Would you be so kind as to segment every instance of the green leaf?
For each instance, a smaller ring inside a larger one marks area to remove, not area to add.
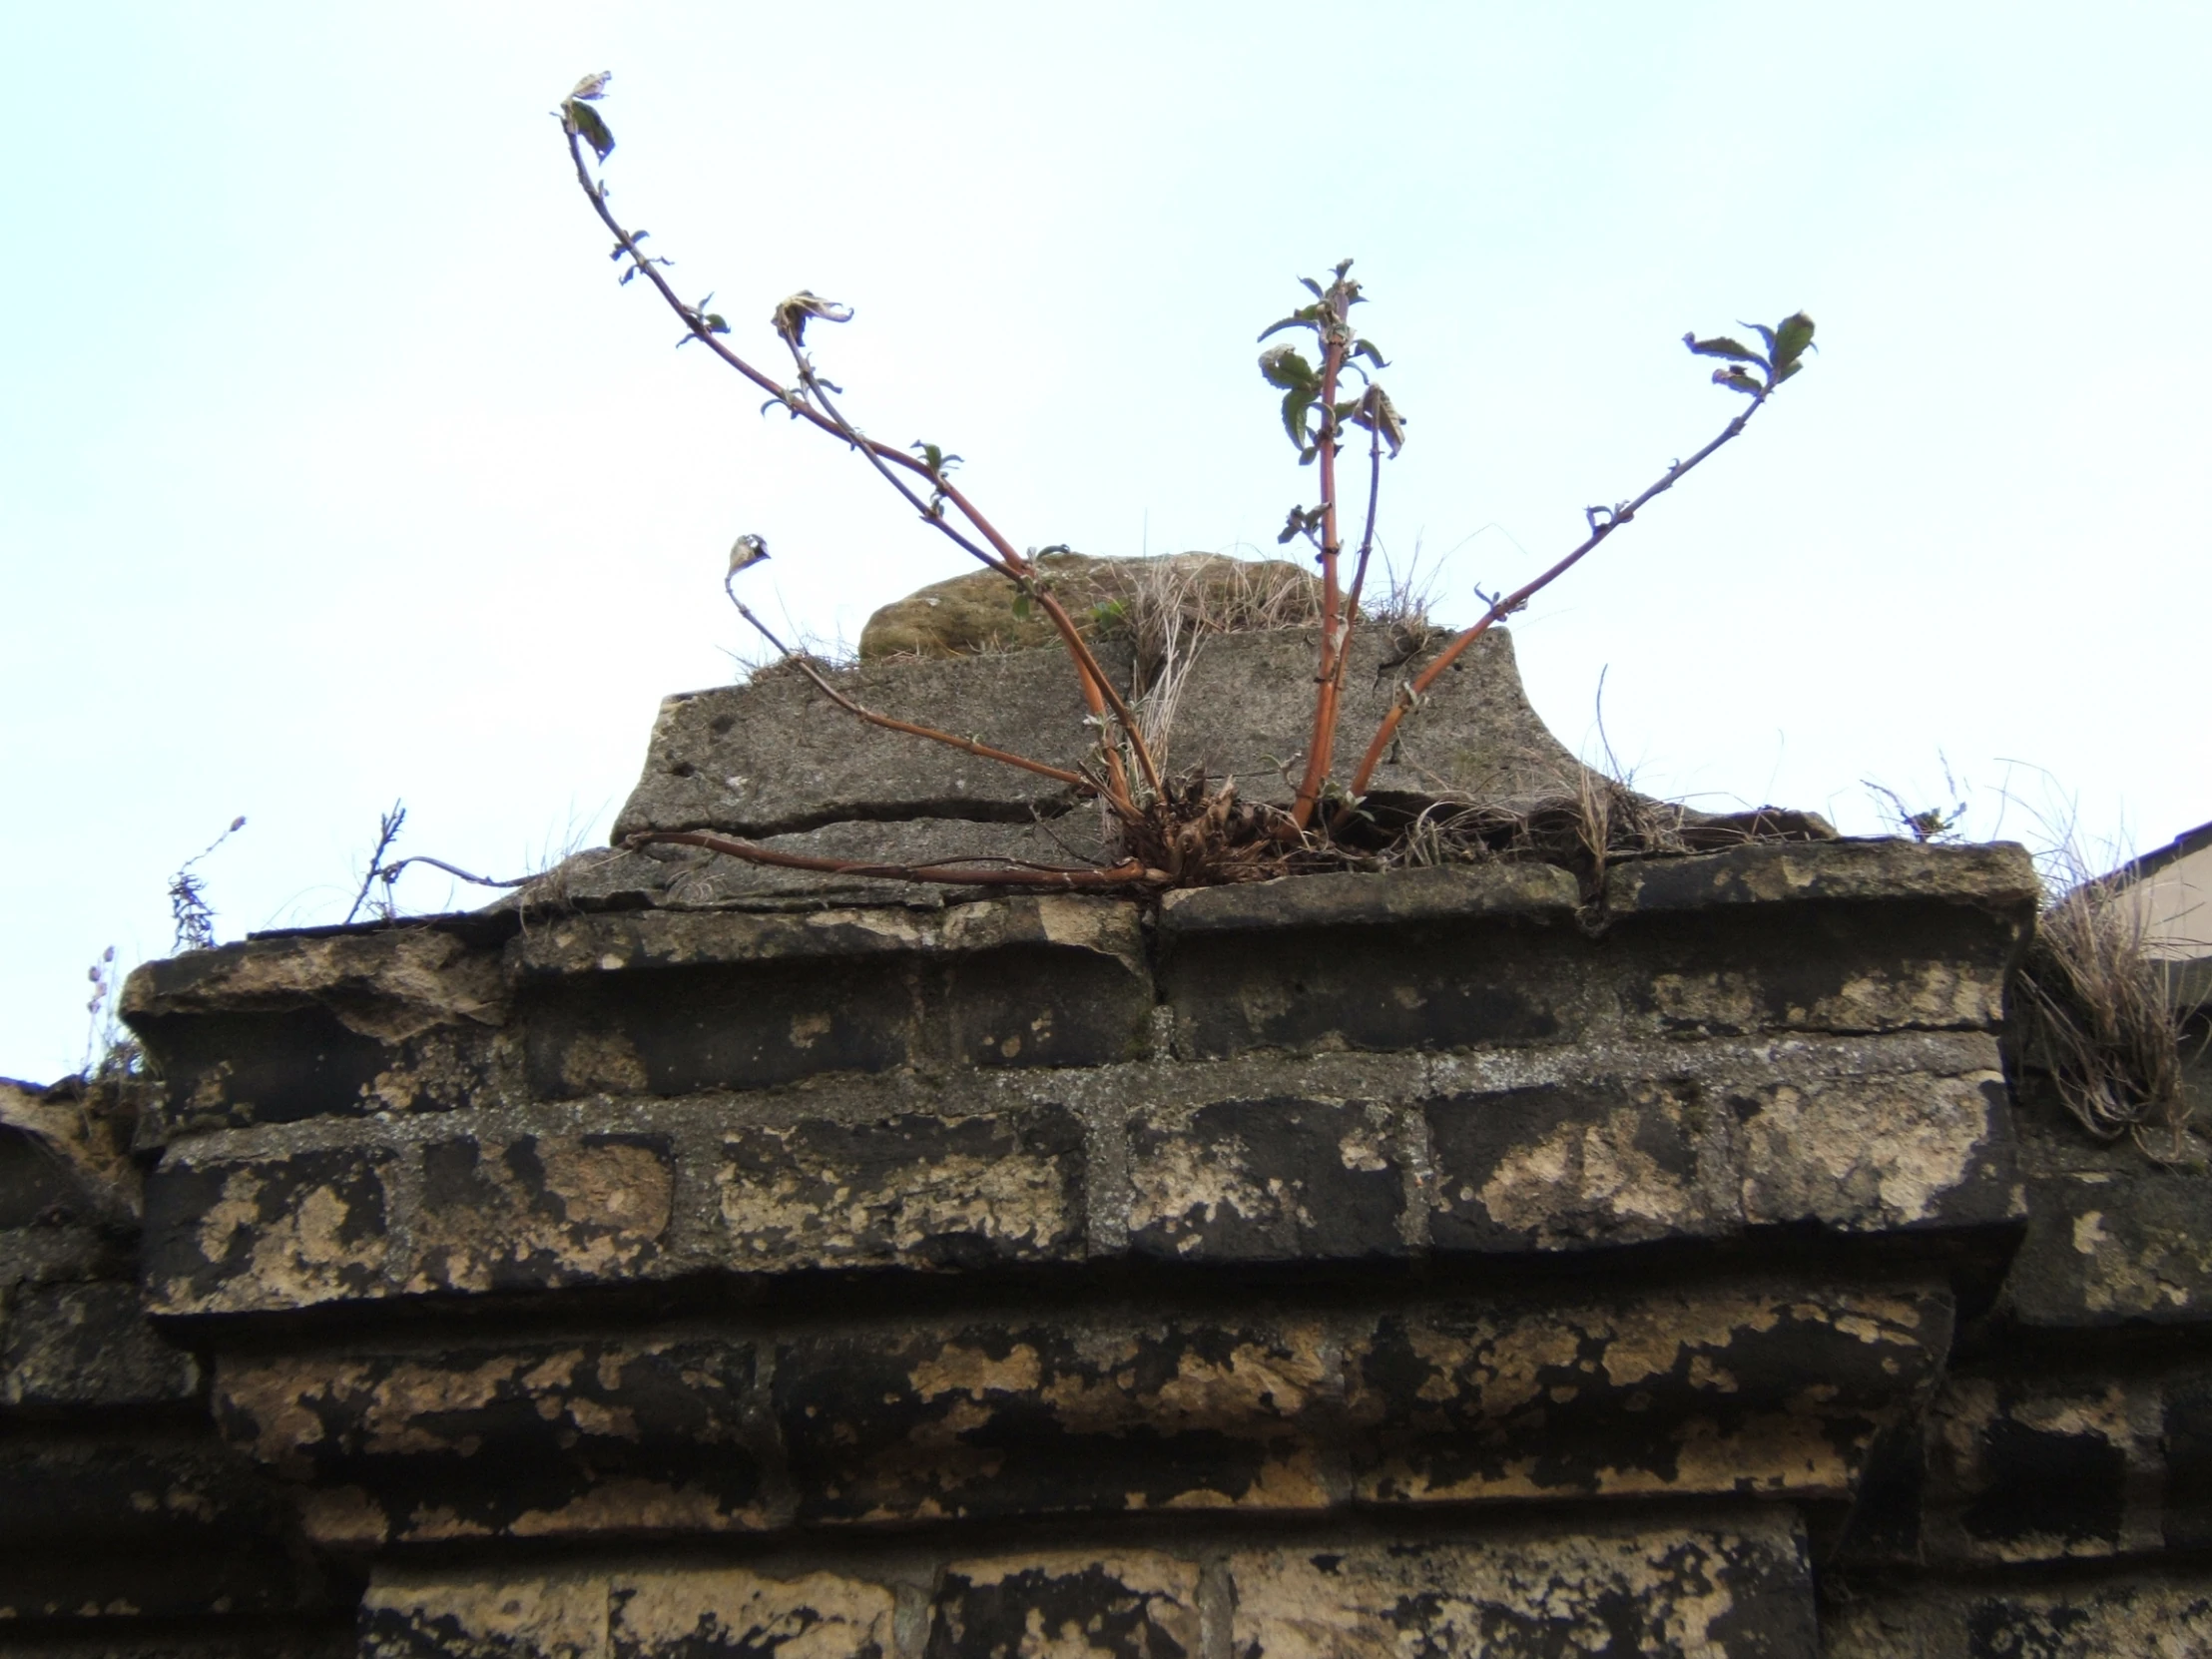
[[[1714,370],[1712,377],[1714,383],[1755,397],[1762,395],[1768,389],[1766,385],[1740,367],[1733,366]]]
[[[1730,336],[1718,336],[1701,340],[1692,332],[1686,332],[1683,338],[1685,345],[1694,353],[1765,365],[1766,359]]]
[[[1801,310],[1783,320],[1775,332],[1773,363],[1778,370],[1787,364],[1795,364],[1797,360],[1811,344],[1815,330],[1813,319]]]
[[[1301,277],[1299,281],[1318,299],[1324,298],[1324,289],[1316,280],[1310,277]]]
[[[1027,621],[1032,611],[1031,595],[1025,591],[1017,591],[1011,607],[1012,613],[1016,620]]]
[[[1760,335],[1765,345],[1769,358],[1773,355],[1775,347],[1775,336],[1774,331],[1761,324],[1744,322],[1742,324]]]
[[[1799,372],[1804,366],[1802,361],[1793,361],[1786,364],[1775,373],[1773,383],[1776,387]]]
[[[1350,355],[1355,358],[1365,355],[1378,370],[1389,366],[1372,341],[1360,337],[1356,342]]]
[[[1287,392],[1282,405],[1282,418],[1287,433],[1296,446],[1303,452],[1308,448],[1309,438],[1306,425],[1307,416],[1319,395],[1318,385],[1302,385]]]
[[[562,104],[562,115],[566,130],[583,138],[591,147],[602,164],[615,148],[615,141],[601,116],[590,104],[572,97]]]
[[[568,96],[571,101],[594,101],[604,96],[612,75],[612,71],[602,71],[581,77]]]
[[[718,313],[710,312],[702,312],[701,319],[706,331],[715,334],[727,334],[730,330],[726,319]]]
[[[1262,353],[1258,360],[1263,375],[1271,384],[1284,389],[1318,388],[1319,376],[1312,364],[1294,347],[1279,346]]]

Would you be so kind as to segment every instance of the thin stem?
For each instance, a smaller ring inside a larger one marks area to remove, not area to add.
[[[1340,636],[1335,656],[1334,670],[1320,695],[1327,700],[1327,711],[1318,717],[1317,726],[1325,720],[1332,747],[1342,707],[1344,686],[1351,655],[1351,642],[1360,617],[1360,606],[1374,547],[1378,515],[1382,453],[1381,411],[1373,411],[1377,416],[1371,430],[1370,482],[1362,540],[1356,561],[1354,578],[1345,600]],[[1372,388],[1368,395],[1371,402],[1377,394]],[[1326,787],[1326,767],[1320,785]]]
[[[1046,777],[1091,795],[1097,790],[1092,781],[1079,773],[1055,767],[928,727],[899,720],[869,709],[841,693],[805,656],[792,650],[740,600],[726,577],[726,591],[741,615],[788,661],[794,664],[833,703],[867,724],[949,746],[971,755]]]
[[[700,314],[683,300],[606,206],[600,186],[594,182],[582,157],[579,136],[572,132],[565,135],[579,183],[599,218],[640,272],[697,338],[726,363],[787,407],[794,415],[862,449],[870,458],[937,483],[925,463],[893,447],[840,426],[821,410],[793,398],[789,389],[739,355],[709,329]],[[1000,551],[996,558],[938,515],[921,514],[966,553],[992,569],[1000,569],[1002,558],[1020,571],[1026,563],[963,502],[963,511]]]
[[[1499,620],[1523,608],[1530,598],[1575,565],[1615,531],[1632,521],[1639,510],[1740,434],[1771,393],[1762,392],[1712,440],[1686,460],[1673,463],[1662,477],[1625,505],[1611,511],[1603,523],[1594,524],[1589,537],[1545,572],[1492,604],[1481,619],[1455,637],[1411,683],[1403,686],[1374,737],[1349,788],[1355,801],[1362,795],[1402,720],[1434,682],[1469,646]]]
[[[1370,484],[1362,543],[1356,560],[1355,573],[1346,601],[1346,626],[1348,639],[1359,618],[1359,608],[1374,547],[1377,524],[1382,458],[1381,421],[1378,413],[1377,425],[1371,432],[1371,457]],[[1341,686],[1344,676],[1341,660],[1337,680]]]
[[[469,883],[485,887],[510,888],[526,885],[539,878],[537,874],[511,878],[492,878],[474,874],[433,856],[416,854],[408,856],[382,868],[379,872],[389,888],[400,872],[410,865],[423,864],[436,868]]]
[[[802,366],[814,395],[826,405],[817,409],[735,352],[708,328],[700,314],[685,302],[606,206],[602,188],[594,182],[582,156],[581,136],[571,130],[565,134],[578,182],[605,227],[667,304],[712,352],[797,415],[861,450],[925,521],[978,561],[1021,584],[1045,610],[1075,664],[1091,714],[1102,721],[1109,711],[1126,734],[1143,777],[1156,796],[1162,792],[1158,774],[1131,712],[1061,606],[1048,595],[1026,588],[1031,565],[964,495],[919,459],[863,435],[833,413],[816,378]],[[949,523],[941,512],[931,513],[917,495],[890,475],[892,465],[929,481],[995,550],[995,557]],[[1117,756],[1110,754],[1111,774],[1121,786],[1122,806],[1131,806]]]
[[[1014,583],[1017,590],[1043,605],[1073,660],[1091,716],[1103,722],[1110,706],[1132,741],[1148,784],[1157,796],[1160,784],[1129,713],[1063,609],[1034,586],[1032,563],[1014,549],[963,496],[957,496],[944,481],[941,469],[930,475],[933,487],[955,501],[965,517],[1000,549],[998,560],[975,551],[990,567]],[[934,512],[884,465],[871,441],[865,438],[832,402],[796,336],[786,331],[782,336],[808,393],[851,445],[865,453],[881,475],[928,521],[941,524],[942,512]],[[1110,785],[1107,797],[1125,820],[1136,814],[1118,754],[1109,746],[1106,755]]]
[[[350,925],[368,899],[373,884],[383,870],[383,856],[390,848],[402,829],[406,815],[403,803],[395,802],[393,812],[380,816],[378,838],[360,889],[345,918],[345,924]]]
[[[1318,440],[1323,516],[1321,547],[1323,598],[1315,712],[1306,769],[1291,812],[1294,826],[1303,832],[1311,821],[1322,788],[1331,767],[1335,724],[1339,604],[1338,561],[1341,551],[1336,472],[1338,424],[1334,401],[1346,354],[1342,336],[1346,305],[1342,296],[1332,300],[1336,325],[1328,333],[1324,356],[1321,429]]]
[[[702,831],[646,831],[627,836],[622,845],[633,850],[649,844],[687,844],[760,864],[828,873],[961,885],[1027,886],[1061,890],[1103,889],[1167,885],[1171,877],[1134,859],[1106,868],[1035,865],[983,854],[907,864],[839,860],[777,850],[731,836]],[[967,868],[975,863],[999,863],[1007,867]]]

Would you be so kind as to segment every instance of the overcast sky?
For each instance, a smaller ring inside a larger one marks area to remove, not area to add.
[[[743,640],[718,584],[735,533],[770,538],[764,595],[816,635],[854,637],[872,607],[961,568],[852,458],[778,420],[614,272],[546,113],[582,72],[613,69],[614,202],[770,362],[769,306],[803,284],[857,307],[819,354],[872,432],[959,450],[967,486],[1017,541],[1112,554],[1197,548],[1262,551],[1307,489],[1254,364],[1256,332],[1301,298],[1294,279],[1354,255],[1411,439],[1383,487],[1384,542],[1436,572],[1445,616],[1472,617],[1471,585],[1513,585],[1580,538],[1584,505],[1629,496],[1735,412],[1679,337],[1809,308],[1823,349],[1737,444],[1517,619],[1516,646],[1535,705],[1568,746],[1594,755],[1599,674],[1610,745],[1642,787],[1717,808],[1772,800],[1880,830],[1869,779],[1936,806],[1948,760],[1983,831],[2034,838],[2071,802],[2092,844],[2150,847],[2212,817],[2204,718],[2212,597],[2205,517],[2212,146],[2203,112],[2212,12],[2201,5],[1163,5],[105,6],[80,1],[0,12],[10,77],[0,463],[2,1073],[50,1078],[83,1058],[87,963],[167,951],[169,873],[242,813],[249,826],[201,865],[222,934],[343,916],[384,807],[405,798],[408,849],[508,874],[605,828],[634,781],[660,696],[728,680]],[[400,891],[423,910],[479,900],[420,874]]]

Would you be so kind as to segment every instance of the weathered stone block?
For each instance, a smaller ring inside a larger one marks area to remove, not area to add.
[[[280,1505],[253,1468],[204,1432],[175,1427],[125,1437],[109,1433],[19,1432],[0,1440],[0,1632],[40,1618],[174,1617],[226,1612],[265,1614],[313,1605],[321,1586],[288,1551]]]
[[[2193,1571],[2169,1575],[2141,1573],[2062,1583],[1863,1590],[1823,1612],[1823,1659],[2174,1659],[2212,1652],[2212,1581]]]
[[[1763,888],[1774,871],[1765,855],[1788,850],[1796,878],[1760,902],[1718,902],[1693,911],[1638,888],[1603,940],[1587,937],[1576,920],[1581,892],[1567,871],[1541,864],[1499,864],[1301,878],[1165,895],[1161,917],[1162,989],[1173,1012],[1177,1053],[1215,1059],[1255,1049],[1457,1049],[1631,1037],[1741,1036],[1769,1032],[1880,1032],[1932,1029],[1995,1030],[2001,1016],[2003,980],[2032,910],[2005,908],[1965,871],[1937,869],[1959,896],[1947,902],[1922,889],[1943,885],[1910,859],[1887,903],[1879,877],[1887,866],[1862,846],[1823,844],[1780,848],[1755,846],[1634,866],[1681,871],[1669,880]],[[1841,865],[1833,885],[1856,896],[1827,897],[1821,874],[1829,858]]]
[[[2156,1526],[2130,1525],[2134,1497],[2159,1485],[2155,1387],[2136,1399],[2120,1378],[2037,1376],[1953,1376],[1937,1395],[1928,1427],[1929,1467],[1923,1498],[1921,1540],[1932,1557],[1974,1564],[2013,1563],[2110,1556],[2159,1543]]]
[[[854,1123],[815,1117],[786,1125],[753,1125],[726,1134],[718,1177],[720,1219],[728,1230],[727,1263],[744,1270],[785,1271],[809,1267],[888,1265],[972,1269],[1012,1263],[1080,1259],[1084,1245],[1084,1146],[1081,1124],[1063,1108],[1038,1107],[985,1116],[905,1114],[894,1119]]]
[[[1342,1260],[1408,1255],[1402,1225],[1406,1177],[1399,1125],[1390,1109],[1378,1104],[1278,1097],[1141,1110],[1131,1126],[1129,1248],[1139,1256],[1199,1262]]]
[[[1591,1079],[1440,1098],[1426,1103],[1433,1167],[1431,1235],[1436,1250],[1498,1252],[1595,1248],[1675,1237],[1713,1237],[1735,1232],[1741,1221],[1725,1127],[1697,1078]]]
[[[742,1568],[616,1574],[610,1590],[610,1659],[894,1659],[895,1592],[881,1584],[823,1570],[776,1578]]]
[[[761,1436],[753,1414],[754,1349],[744,1341],[600,1340],[567,1344],[517,1341],[356,1358],[312,1356],[229,1359],[218,1369],[217,1407],[225,1432],[280,1475],[309,1485],[301,1503],[308,1530],[325,1545],[356,1547],[465,1538],[748,1531],[768,1524]]]
[[[1607,938],[1624,1028],[1632,1033],[1674,1038],[1743,1036],[1766,1032],[1873,1033],[1931,1030],[1996,1031],[2001,1024],[2003,987],[2019,931],[1965,906],[1809,903],[1800,906],[1754,905],[1621,918]],[[1718,861],[1741,855],[1733,852],[1709,855]]]
[[[587,1573],[527,1575],[493,1573],[449,1575],[380,1571],[369,1585],[360,1607],[358,1651],[362,1659],[608,1659],[607,1585],[604,1578]]]
[[[1063,1551],[956,1561],[946,1569],[934,1606],[924,1659],[996,1659],[1017,1654],[1098,1656],[1102,1659],[1198,1659],[1202,1648],[1198,1566],[1152,1550]]]
[[[443,928],[425,925],[258,939],[145,964],[126,981],[122,1010],[159,1062],[168,1087],[161,1115],[168,1130],[191,1130],[397,1110],[438,1109],[483,1099],[498,1086],[507,1066],[497,1036],[508,1015],[499,951]]]
[[[2157,1432],[2164,1477],[2157,1508],[2164,1543],[2175,1550],[2202,1550],[2212,1546],[2212,1376],[2199,1367],[2186,1367],[2163,1379],[2159,1391]]]
[[[39,1224],[43,1218],[57,1216],[82,1201],[78,1186],[64,1163],[27,1136],[0,1129],[0,1228],[20,1229]]]
[[[1162,895],[1161,931],[1173,949],[1216,934],[1276,933],[1306,928],[1384,927],[1534,918],[1558,922],[1573,917],[1580,892],[1570,872],[1548,864],[1529,862],[1407,868],[1383,872],[1307,875],[1261,882],[1170,890]]]
[[[302,1582],[302,1570],[275,1535],[257,1536],[243,1529],[224,1538],[207,1529],[192,1540],[114,1534],[76,1539],[65,1545],[35,1544],[9,1548],[0,1562],[0,1653],[11,1659],[166,1659],[173,1651],[182,1659],[274,1659],[300,1651],[277,1641],[254,1642],[272,1635],[262,1621],[325,1609]],[[183,1632],[211,1627],[236,1629],[237,1636],[195,1648]],[[20,1634],[27,1625],[52,1645]]]
[[[1342,1385],[1331,1335],[1317,1322],[1246,1320],[1136,1321],[1108,1317],[1091,1320],[1020,1320],[794,1336],[778,1346],[773,1395],[803,1520],[873,1520],[1183,1507],[1316,1508],[1330,1501],[1318,1452]]]
[[[15,1293],[0,1329],[0,1405],[23,1407],[105,1407],[167,1404],[190,1400],[199,1392],[200,1369],[193,1356],[158,1337],[141,1312],[135,1284],[107,1282],[28,1288]]]
[[[2099,1171],[2049,1177],[2029,1183],[2027,1232],[2005,1284],[2004,1296],[2013,1317],[2026,1326],[2044,1328],[2099,1328],[2126,1324],[2195,1325],[2212,1318],[2212,1183],[2194,1175],[2146,1170],[2122,1176]]]
[[[1160,923],[1165,956],[1160,986],[1173,1015],[1176,1051],[1186,1058],[1221,1059],[1256,1049],[1422,1049],[1565,1042],[1591,1022],[1585,941],[1571,923],[1576,890],[1567,872],[1543,865],[1489,865],[1340,876],[1316,876],[1167,895]]]
[[[1844,1232],[1889,1232],[1921,1227],[2001,1223],[2016,1213],[2010,1108],[1993,1040],[1985,1039],[1987,1067],[1952,1075],[1906,1072],[1773,1081],[1725,1088],[1716,1104],[1737,1120],[1744,1220],[1755,1227],[1813,1221]]]
[[[527,1136],[488,1146],[472,1135],[425,1146],[421,1204],[414,1220],[415,1265],[404,1286],[409,1291],[505,1291],[610,1281],[641,1276],[654,1266],[669,1227],[675,1183],[674,1152],[664,1136],[617,1133]]]
[[[603,847],[576,854],[547,874],[545,885],[501,901],[510,907],[634,909],[768,908],[800,901],[827,905],[939,909],[998,889],[776,866],[678,844],[660,843],[635,852]],[[1012,860],[1049,866],[1113,863],[1115,855],[1102,838],[1096,815],[1073,811],[1057,819],[1006,823],[937,818],[890,822],[840,821],[810,830],[751,838],[771,851],[865,864],[925,864],[951,859]]]
[[[1129,1058],[1144,1042],[1153,1000],[1135,905],[1113,900],[1052,895],[960,906],[935,914],[889,909],[814,912],[804,915],[699,914],[579,918],[517,942],[517,965],[537,986],[529,1001],[528,1064],[533,1090],[553,1099],[599,1090],[675,1094],[720,1087],[756,1089],[830,1071],[880,1072],[911,1065],[1081,1066]]]
[[[747,684],[671,696],[661,703],[640,782],[616,820],[612,840],[646,830],[718,829],[749,836],[802,830],[840,820],[968,819],[1014,821],[1065,811],[1069,792],[1049,779],[864,723],[837,708],[804,677],[788,670],[763,673]],[[1076,677],[1061,652],[1039,651],[952,660],[901,660],[863,665],[835,676],[840,690],[863,706],[1061,767],[1078,765],[1094,742]]]
[[[215,1156],[203,1161],[174,1151],[148,1186],[144,1292],[149,1312],[172,1315],[290,1310],[325,1302],[388,1295],[387,1269],[392,1250],[387,1184],[398,1154],[387,1147],[340,1147],[253,1158]]]
[[[1239,1552],[1229,1559],[1236,1597],[1231,1649],[1238,1659],[1363,1659],[1386,1653],[1436,1659],[1565,1659],[1578,1655],[1694,1655],[1796,1659],[1816,1651],[1817,1621],[1803,1536],[1790,1510],[1749,1511],[1725,1524],[1623,1530],[1605,1527],[1473,1541],[1431,1540]]]
[[[1608,873],[1605,898],[1608,913],[1703,912],[1713,907],[1783,903],[1929,901],[1980,910],[2016,929],[2031,920],[2042,892],[2027,851],[2014,842],[1953,846],[1887,838],[1878,840],[1753,844],[1714,854],[1635,860],[1618,864]]]
[[[49,1628],[53,1633],[27,1637],[17,1634],[4,1646],[8,1659],[357,1659],[358,1649],[351,1606],[294,1617],[221,1616],[179,1626],[119,1610],[119,1616]]]
[[[1521,1310],[1438,1305],[1389,1314],[1347,1357],[1354,1373],[1349,1408],[1379,1448],[1358,1482],[1364,1498],[1399,1502],[1659,1492],[1849,1494],[1877,1436],[1936,1373],[1950,1339],[1949,1299],[1937,1292],[1887,1294],[1774,1284],[1654,1291],[1640,1298]]]
[[[109,1229],[80,1223],[60,1223],[0,1230],[0,1295],[16,1285],[74,1282],[100,1278],[127,1278],[135,1272],[134,1241]]]
[[[717,829],[748,835],[803,830],[839,821],[946,819],[1020,821],[1065,810],[1069,795],[1050,780],[857,721],[796,673],[770,671],[747,684],[673,696],[661,705],[642,778],[614,825],[613,840],[643,830]],[[1506,629],[1487,634],[1435,685],[1372,784],[1378,792],[1453,792],[1490,798],[1575,792],[1581,769],[1535,717],[1520,686]],[[839,673],[838,687],[867,707],[1067,769],[1083,764],[1096,741],[1072,669],[1059,649],[955,659],[885,660]],[[1312,629],[1216,636],[1202,642],[1191,665],[1170,746],[1172,765],[1236,779],[1247,798],[1287,804],[1293,792],[1275,759],[1300,752],[1310,734],[1317,635]],[[1339,754],[1363,747],[1395,696],[1395,677],[1380,672],[1391,646],[1382,629],[1356,634],[1339,723]],[[1108,645],[1101,657],[1119,684],[1129,685],[1127,648]]]

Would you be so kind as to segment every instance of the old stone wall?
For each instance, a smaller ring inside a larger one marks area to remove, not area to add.
[[[2037,895],[2020,850],[1825,839],[1619,863],[1597,879],[1511,861],[1317,877],[1133,898],[855,892],[632,855],[597,857],[551,901],[423,922],[267,936],[141,969],[126,1004],[164,1079],[133,1119],[144,1197],[25,1126],[68,1102],[25,1093],[0,1136],[0,1653],[892,1657],[1824,1654],[1843,1658],[2212,1652],[2212,1249],[2203,1176],[2086,1142],[2005,1079],[2002,997]],[[773,686],[676,704],[629,815],[725,823],[747,792],[685,806],[705,748],[732,745]],[[754,832],[941,836],[1027,827],[904,784],[911,817],[763,816]]]

